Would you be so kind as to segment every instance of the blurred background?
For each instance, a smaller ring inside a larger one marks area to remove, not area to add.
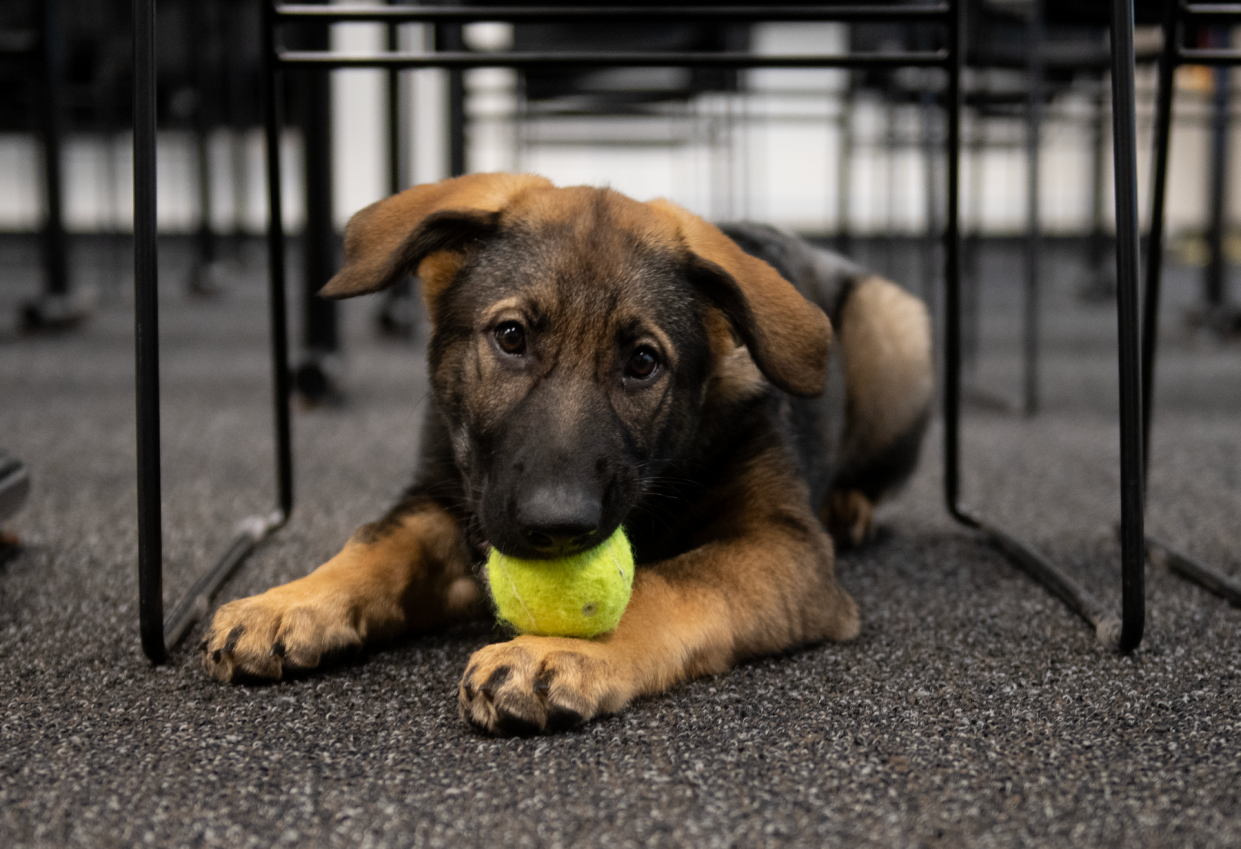
[[[607,185],[641,199],[666,196],[713,220],[752,219],[782,226],[845,251],[922,295],[936,307],[945,198],[942,71],[583,69],[521,71],[507,69],[289,72],[282,92],[284,216],[301,303],[301,360],[313,372],[298,386],[311,401],[335,397],[341,339],[337,308],[308,297],[336,270],[342,225],[360,207],[405,187],[468,171],[515,170],[542,173],[559,184]],[[971,0],[961,186],[967,312],[974,316],[989,300],[1015,307],[1025,267],[1047,258],[1034,274],[1050,298],[1057,290],[1083,304],[1108,303],[1114,294],[1107,3],[1057,0]],[[75,328],[101,304],[124,302],[132,279],[132,69],[129,3],[124,0],[9,0],[0,13],[0,334]],[[157,5],[158,83],[158,222],[163,241],[164,282],[192,296],[220,296],[262,271],[267,216],[261,103],[260,5],[254,0],[161,0]],[[943,35],[931,25],[787,23],[653,25],[636,19],[625,24],[298,24],[283,31],[286,46],[358,53],[532,50],[687,50],[809,55],[939,47]],[[1230,265],[1241,258],[1241,168],[1228,167],[1237,144],[1230,71],[1184,66],[1178,70],[1167,209],[1168,262],[1177,267],[1168,296],[1175,314],[1229,337],[1237,323],[1229,298]],[[1146,221],[1160,4],[1138,3],[1138,109],[1140,208]],[[418,336],[418,308],[405,289],[373,308],[373,330],[402,339]],[[1216,27],[1189,34],[1192,44],[1230,44],[1232,32]],[[967,351],[972,366],[988,325],[970,318]],[[997,336],[1011,335],[1001,316]]]

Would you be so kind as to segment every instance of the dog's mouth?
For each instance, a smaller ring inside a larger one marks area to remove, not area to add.
[[[601,545],[611,538],[623,521],[625,511],[617,511],[614,505],[609,505],[610,509],[606,508],[579,521],[522,522],[518,516],[508,516],[509,510],[477,513],[475,550],[482,559],[488,558],[494,550],[505,556],[525,560],[554,560],[580,554]]]
[[[535,530],[524,530],[515,535],[517,539],[509,538],[508,544],[497,544],[485,539],[475,544],[476,551],[482,559],[488,559],[493,549],[506,556],[526,560],[552,560],[576,555],[596,547],[610,538],[615,529],[608,533],[604,533],[604,528],[587,533],[575,535],[556,535]]]

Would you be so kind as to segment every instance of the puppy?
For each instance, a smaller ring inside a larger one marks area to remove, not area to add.
[[[933,397],[929,323],[924,306],[897,286],[776,230],[746,224],[719,229],[666,200],[641,203],[604,188],[560,188],[532,175],[477,174],[413,188],[358,212],[346,227],[344,267],[321,292],[335,299],[376,292],[415,272],[434,328],[427,353],[433,396],[423,428],[417,480],[385,517],[356,531],[339,554],[302,579],[220,607],[203,645],[204,668],[218,680],[269,679],[316,667],[330,654],[491,614],[478,572],[489,546],[520,558],[554,558],[595,545],[624,524],[638,562],[631,601],[616,631],[592,640],[523,636],[476,651],[459,685],[459,710],[467,723],[489,734],[528,734],[574,726],[695,676],[722,672],[740,660],[826,640],[849,640],[860,631],[857,605],[835,579],[833,541],[856,545],[870,534],[873,506],[913,470]],[[835,322],[843,392],[824,393]]]

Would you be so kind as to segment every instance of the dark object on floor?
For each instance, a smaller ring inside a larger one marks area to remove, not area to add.
[[[7,519],[18,512],[24,504],[29,493],[30,481],[26,467],[17,459],[0,450],[0,521]]]
[[[345,399],[341,374],[343,370],[339,358],[329,353],[314,351],[308,351],[304,360],[295,370],[293,377],[294,385],[303,402],[310,407],[318,407],[322,406],[335,407],[342,405]]]
[[[1233,340],[1241,338],[1241,308],[1229,305],[1193,309],[1186,314],[1186,322],[1192,329],[1209,331],[1222,340]]]
[[[22,305],[20,315],[22,329],[29,333],[43,333],[69,331],[77,328],[90,316],[91,308],[87,300],[73,295],[49,293],[45,294]]]
[[[30,485],[29,475],[25,466],[15,458],[0,449],[0,523],[18,512],[24,504],[28,496]],[[20,546],[20,541],[16,534],[5,532],[0,528],[0,564],[7,562]]]

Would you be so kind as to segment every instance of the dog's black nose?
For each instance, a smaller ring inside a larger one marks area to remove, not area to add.
[[[521,529],[522,536],[528,545],[542,555],[550,558],[566,556],[591,547],[599,541],[596,539],[602,516],[602,501],[598,496],[588,491],[564,486],[546,486],[534,490],[519,502],[516,517]]]

